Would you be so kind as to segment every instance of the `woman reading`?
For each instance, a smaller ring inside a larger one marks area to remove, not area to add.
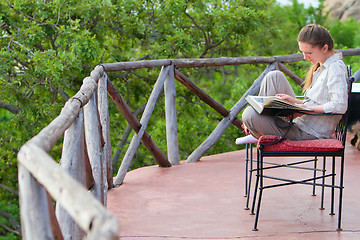
[[[294,91],[283,73],[279,71],[273,71],[267,74],[262,82],[259,93],[260,96],[277,96],[292,103],[303,105],[315,113],[334,113],[341,114],[345,113],[347,109],[348,89],[348,76],[347,69],[342,59],[342,53],[338,52],[334,49],[334,42],[328,30],[320,25],[316,24],[309,24],[301,29],[297,39],[300,51],[303,53],[304,59],[309,60],[313,65],[306,78],[304,86],[304,100],[296,99]],[[341,119],[341,115],[310,115],[304,114],[297,117],[293,120],[293,124],[287,129],[281,127],[281,124],[276,123],[274,116],[258,114],[252,107],[247,107],[242,114],[242,118],[244,125],[244,129],[250,133],[247,137],[236,139],[236,144],[251,143],[255,143],[263,135],[274,135],[283,136],[287,130],[286,138],[293,140],[308,140],[329,138],[334,132],[336,126]]]

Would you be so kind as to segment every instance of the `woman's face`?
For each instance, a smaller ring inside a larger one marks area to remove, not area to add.
[[[309,60],[312,64],[316,64],[318,63],[323,64],[327,58],[328,56],[328,45],[326,44],[321,48],[316,46],[314,47],[310,44],[302,42],[298,42],[299,48],[300,50],[303,54],[305,60]]]

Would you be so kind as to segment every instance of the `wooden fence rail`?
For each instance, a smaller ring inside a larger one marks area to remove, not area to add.
[[[302,84],[302,80],[283,64],[303,60],[302,53],[282,56],[266,57],[246,57],[203,59],[168,59],[132,62],[103,64],[94,68],[89,77],[85,78],[79,91],[67,101],[58,117],[20,148],[18,155],[19,171],[19,187],[22,233],[23,239],[117,239],[118,230],[117,219],[106,210],[107,190],[115,185],[122,185],[135,152],[142,141],[160,167],[169,167],[180,163],[177,130],[175,79],[224,117],[207,139],[196,148],[188,157],[186,162],[197,162],[218,141],[230,124],[234,124],[237,128],[241,128],[241,121],[236,117],[246,105],[245,97],[249,94],[256,94],[265,75],[270,71],[278,68],[298,84]],[[253,64],[267,64],[266,68],[253,84],[231,109],[227,109],[194,84],[190,79],[180,72],[177,68],[198,67],[212,67],[230,65]],[[107,76],[106,72],[155,67],[162,67],[161,71],[146,105],[144,112],[139,121],[135,115]],[[110,122],[108,108],[108,95],[110,96],[135,133],[115,178],[112,174],[110,134]],[[167,152],[167,157],[151,138],[146,128],[161,91],[165,92],[165,105]],[[48,153],[54,145],[64,135],[62,154],[60,164],[50,157]],[[344,56],[360,55],[360,49],[341,50]],[[56,201],[56,207],[52,204]]]
[[[110,144],[108,135],[104,137],[103,133],[110,134],[109,125],[100,123],[108,120],[107,106],[99,112],[97,102],[101,100],[104,105],[102,94],[94,95],[105,90],[106,97],[106,87],[97,88],[99,80],[106,82],[106,75],[102,67],[98,66],[91,73],[90,77],[85,78],[79,92],[73,97],[67,101],[59,116],[55,119],[37,135],[22,146],[18,154],[19,170],[20,209],[21,211],[22,235],[24,239],[66,239],[86,236],[87,239],[117,239],[117,218],[108,212],[104,206],[107,187],[107,172],[112,163],[104,158],[112,153],[107,152]],[[62,155],[62,166],[56,163],[48,154],[49,150],[65,132],[64,147],[69,147]],[[84,107],[85,139],[82,128],[82,107]],[[57,204],[57,219],[55,216],[54,207],[51,202],[53,198]],[[103,132],[99,126],[106,128]],[[69,215],[74,221],[69,221]],[[70,171],[68,165],[72,165]]]
[[[129,62],[110,63],[102,64],[104,67],[106,72],[115,72],[124,70],[128,70],[146,68],[152,68],[165,66],[173,64],[175,68],[183,68],[206,67],[211,67],[231,65],[254,64],[270,64],[275,62],[288,63],[302,61],[304,56],[300,53],[296,54],[284,55],[279,56],[267,57],[259,56],[261,57],[236,57],[228,58],[230,57],[211,58],[189,59],[170,59],[152,60],[148,60]],[[339,50],[345,56],[349,56],[360,55],[360,48],[355,49],[351,49]]]

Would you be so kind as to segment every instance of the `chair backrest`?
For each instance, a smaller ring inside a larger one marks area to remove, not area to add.
[[[345,146],[346,136],[348,125],[348,121],[349,109],[351,98],[352,88],[352,84],[355,80],[355,78],[353,77],[351,77],[351,69],[349,65],[348,68],[349,83],[348,94],[348,108],[346,112],[343,115],[335,130],[335,134],[337,139],[341,141],[344,146]]]

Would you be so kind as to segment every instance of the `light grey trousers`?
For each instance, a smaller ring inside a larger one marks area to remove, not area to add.
[[[259,138],[263,135],[274,135],[283,136],[287,129],[288,123],[281,118],[270,115],[258,114],[250,105],[243,111],[242,118],[243,122],[250,132],[254,137]],[[271,71],[266,75],[261,84],[259,95],[262,96],[273,96],[280,93],[287,94],[295,98],[295,94],[290,84],[283,73],[280,71]],[[309,134],[303,131],[294,124],[290,126],[290,128],[286,136],[287,139],[294,140],[307,140],[316,139],[316,137]]]

